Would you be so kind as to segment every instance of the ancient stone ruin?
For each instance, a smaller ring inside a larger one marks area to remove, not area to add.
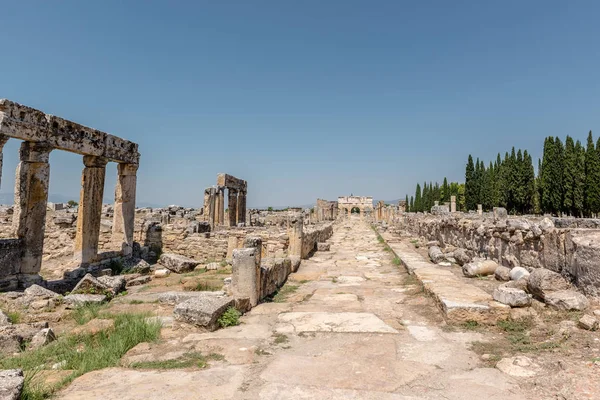
[[[217,185],[205,189],[204,198],[204,212],[206,220],[212,228],[223,225],[234,227],[238,226],[238,224],[245,225],[246,221],[246,210],[247,182],[227,174],[222,173],[217,175]],[[226,188],[228,192],[228,200],[227,221],[225,214],[225,192]]]
[[[338,204],[339,214],[343,216],[346,215],[348,218],[351,214],[353,209],[357,209],[359,214],[361,218],[371,217],[373,212],[373,197],[357,196],[342,196],[338,198]]]
[[[118,178],[115,196],[112,240],[124,255],[130,254],[133,246],[133,234],[135,211],[136,175],[140,157],[137,144],[120,138],[43,112],[8,100],[0,100],[0,150],[10,138],[22,140],[19,163],[16,174],[14,215],[11,222],[15,239],[4,239],[0,241],[0,290],[9,290],[30,285],[41,280],[39,275],[43,253],[49,179],[49,155],[52,150],[63,150],[83,155],[82,185],[79,206],[74,258],[84,266],[98,258],[98,241],[106,165],[109,161],[118,163]]]

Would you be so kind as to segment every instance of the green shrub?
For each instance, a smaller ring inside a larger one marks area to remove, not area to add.
[[[229,307],[218,320],[219,325],[224,328],[226,327],[239,325],[240,321],[239,320],[241,314],[238,310],[233,307]]]

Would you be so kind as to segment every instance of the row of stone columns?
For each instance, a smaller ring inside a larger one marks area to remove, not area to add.
[[[13,231],[22,242],[23,254],[20,267],[20,275],[37,275],[41,268],[43,249],[50,172],[49,155],[53,148],[45,143],[33,142],[22,142],[20,149],[20,161],[16,170],[15,193],[15,205],[13,217]],[[97,259],[98,247],[106,166],[108,161],[106,158],[86,155],[83,159],[84,167],[82,176],[75,245],[75,259],[83,264],[89,264]],[[114,219],[112,241],[119,245],[125,256],[131,254],[133,247],[137,164],[119,164],[117,185],[115,195]],[[0,179],[2,167],[2,149],[9,137],[0,136]]]
[[[208,221],[212,227],[221,225],[225,225],[224,208],[224,195],[225,187],[215,186],[206,189],[204,201],[205,212],[208,216]],[[228,188],[228,225],[233,227],[241,223],[246,223],[246,192]]]

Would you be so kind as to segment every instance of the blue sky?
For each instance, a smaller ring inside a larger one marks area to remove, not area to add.
[[[249,181],[249,206],[279,206],[313,203],[317,197],[331,199],[351,193],[392,200],[413,192],[417,180],[464,180],[464,166],[469,153],[488,160],[514,146],[528,149],[537,160],[545,135],[570,135],[583,141],[590,129],[600,133],[600,45],[600,3],[579,1],[287,1],[114,1],[6,2],[0,15],[3,39],[0,69],[0,98],[7,98],[140,143],[142,156],[138,182],[138,202],[201,206],[204,188],[215,183],[217,173],[226,172]],[[51,156],[50,192],[78,196],[82,164],[81,156],[55,151]],[[18,145],[16,139],[5,145],[2,192],[12,192]],[[108,167],[105,197],[112,197],[116,167]]]

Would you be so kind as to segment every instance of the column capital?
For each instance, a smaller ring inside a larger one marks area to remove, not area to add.
[[[85,155],[83,158],[84,167],[105,168],[108,162],[108,159],[98,156]]]
[[[118,173],[120,175],[136,175],[138,170],[139,166],[138,164],[119,163],[117,167]]]
[[[54,148],[48,144],[43,142],[26,142],[21,143],[20,152],[20,160],[26,162],[35,162],[48,163],[49,159],[49,154]]]

